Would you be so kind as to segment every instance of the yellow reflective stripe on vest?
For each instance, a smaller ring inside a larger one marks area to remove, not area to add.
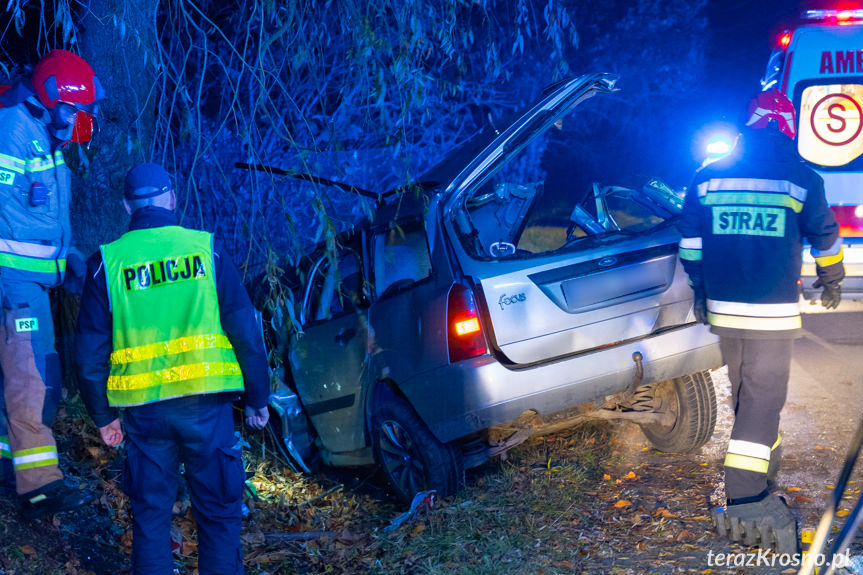
[[[214,334],[210,335],[185,336],[172,340],[113,351],[110,357],[111,364],[123,364],[152,359],[158,357],[198,350],[218,348],[233,349],[226,335]]]
[[[26,168],[28,172],[35,173],[54,169],[55,165],[54,159],[50,156],[44,156],[38,158],[28,159]]]
[[[113,375],[109,376],[107,384],[108,390],[119,391],[133,391],[206,377],[217,376],[242,376],[239,364],[235,362],[205,362],[195,364],[181,365],[157,371],[134,375],[125,375],[121,376]]]
[[[797,213],[801,211],[803,206],[802,202],[782,193],[763,193],[741,192],[711,192],[705,198],[704,205],[750,205],[769,206],[787,208]]]
[[[804,188],[786,180],[776,180],[756,178],[713,178],[697,185],[697,193],[699,198],[703,198],[716,192],[759,192],[786,195],[795,200],[804,203],[807,197],[808,191]]]
[[[781,434],[778,434],[775,442],[771,447],[771,452],[777,448],[781,445]]]

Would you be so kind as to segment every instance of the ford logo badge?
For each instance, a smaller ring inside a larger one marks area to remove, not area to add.
[[[607,267],[612,265],[616,263],[617,259],[613,257],[607,257],[598,261],[597,264],[601,267]]]

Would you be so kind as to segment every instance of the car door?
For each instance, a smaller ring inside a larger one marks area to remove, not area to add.
[[[337,248],[334,254],[325,251],[320,253],[310,269],[299,317],[303,329],[293,334],[290,349],[290,360],[297,391],[308,414],[326,449],[332,452],[346,452],[364,447],[362,396],[366,367],[368,324],[365,313],[367,288],[361,236],[359,234]]]
[[[461,270],[477,284],[495,348],[516,365],[526,365],[636,340],[689,322],[692,296],[677,258],[679,235],[674,224],[682,204],[679,196],[655,178],[617,185],[618,172],[599,179],[588,160],[591,143],[581,140],[605,127],[619,102],[597,107],[596,116],[586,102],[590,95],[612,93],[616,77],[596,73],[568,82],[544,97],[485,150],[448,187],[443,219]],[[505,200],[511,190],[534,189],[529,208],[518,207],[523,221],[512,222],[513,212]],[[500,198],[497,218],[490,218],[489,202]],[[562,154],[549,153],[557,149],[565,150]],[[483,214],[477,210],[480,198]]]

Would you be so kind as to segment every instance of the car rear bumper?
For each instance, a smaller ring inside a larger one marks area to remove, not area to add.
[[[401,388],[421,417],[439,440],[448,442],[496,425],[511,423],[527,410],[534,410],[541,415],[548,415],[599,400],[625,389],[633,379],[637,370],[632,355],[640,351],[644,370],[643,383],[665,380],[721,366],[722,362],[718,337],[710,332],[708,326],[691,324],[685,327],[640,340],[521,369],[510,369],[488,355],[431,370],[401,384]]]

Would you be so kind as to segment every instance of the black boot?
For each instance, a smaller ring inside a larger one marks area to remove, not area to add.
[[[62,480],[58,480],[40,488],[19,496],[20,511],[23,517],[31,520],[43,516],[73,509],[88,504],[96,498],[96,494],[88,489],[79,489],[66,486]]]
[[[783,500],[771,493],[758,501],[739,504],[730,504],[713,510],[713,521],[719,535],[733,541],[749,546],[757,546],[763,549],[771,549],[778,554],[793,554],[799,552],[796,520]]]

